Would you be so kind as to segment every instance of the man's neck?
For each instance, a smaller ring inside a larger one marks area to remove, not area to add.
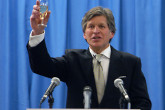
[[[110,44],[108,45],[104,48],[92,48],[90,45],[90,49],[92,49],[96,54],[100,54],[102,52],[107,48],[111,45]]]

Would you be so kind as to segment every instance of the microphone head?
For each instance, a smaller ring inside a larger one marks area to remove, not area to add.
[[[56,77],[53,77],[51,81],[51,83],[56,83],[56,85],[57,87],[60,83],[60,79]]]
[[[114,83],[115,87],[117,87],[118,89],[119,85],[119,84],[123,84],[123,80],[119,78],[118,78],[116,79],[115,79]]]
[[[89,86],[85,86],[84,89],[84,91],[92,91],[91,87]]]

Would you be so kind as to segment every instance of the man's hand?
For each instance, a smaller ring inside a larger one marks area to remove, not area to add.
[[[44,26],[40,26],[37,24],[41,24],[41,20],[42,20],[40,17],[41,13],[40,12],[40,2],[37,0],[36,3],[37,4],[33,6],[32,14],[30,18],[30,22],[32,29],[32,36],[42,34],[44,31],[45,26],[44,28]],[[44,19],[44,24],[47,24],[49,17],[51,12],[49,11],[47,11],[45,15],[46,15]]]

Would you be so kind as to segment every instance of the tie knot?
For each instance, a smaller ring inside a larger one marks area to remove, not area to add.
[[[96,54],[96,58],[99,62],[100,60],[103,55],[101,54]]]

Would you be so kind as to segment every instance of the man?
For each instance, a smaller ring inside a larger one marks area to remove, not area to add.
[[[144,76],[141,70],[141,62],[139,58],[130,54],[118,51],[113,48],[109,43],[114,36],[116,30],[114,18],[112,13],[109,9],[105,9],[101,7],[96,7],[88,11],[85,15],[82,21],[83,35],[84,39],[88,42],[89,46],[89,50],[81,49],[66,50],[66,54],[61,57],[57,58],[51,58],[48,53],[46,47],[44,37],[44,27],[38,26],[40,22],[39,1],[37,1],[36,5],[34,5],[31,17],[31,24],[32,30],[27,48],[29,53],[29,58],[32,70],[36,73],[50,78],[54,77],[58,77],[61,81],[65,82],[68,88],[67,101],[66,108],[83,108],[83,88],[86,86],[90,86],[92,89],[91,104],[91,108],[119,108],[119,101],[121,95],[119,91],[114,85],[114,80],[119,77],[126,76],[123,80],[129,96],[131,101],[132,108],[136,108],[144,110],[151,110],[151,101],[150,101]],[[44,21],[45,25],[48,22],[50,11],[48,11]]]

